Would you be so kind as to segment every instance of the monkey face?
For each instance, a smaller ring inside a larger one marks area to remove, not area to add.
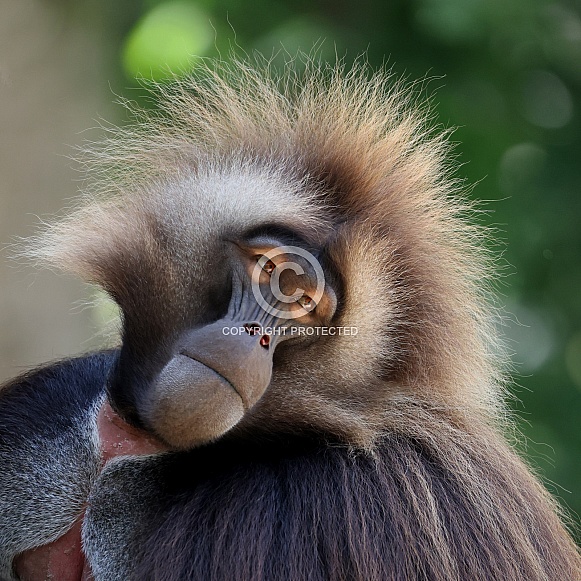
[[[255,240],[234,242],[228,252],[231,277],[231,295],[226,315],[212,323],[182,333],[175,343],[171,357],[137,406],[142,421],[168,444],[180,448],[188,448],[217,438],[237,424],[255,405],[267,390],[272,378],[273,355],[279,344],[300,334],[299,329],[324,323],[332,318],[336,304],[335,291],[317,276],[312,266],[301,256],[289,256],[288,249],[280,240]],[[316,304],[311,294],[318,294]]]

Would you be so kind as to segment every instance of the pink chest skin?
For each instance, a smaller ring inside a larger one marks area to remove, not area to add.
[[[68,532],[53,542],[27,551],[17,556],[14,562],[15,571],[22,581],[92,581],[93,577],[82,552],[81,529],[84,513],[82,513]],[[100,409],[97,422],[103,468],[111,459],[119,456],[155,454],[169,450],[166,446],[150,435],[126,423],[114,411],[106,401]]]

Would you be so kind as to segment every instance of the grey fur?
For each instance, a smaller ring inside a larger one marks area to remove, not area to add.
[[[142,525],[147,523],[155,507],[159,488],[155,486],[158,468],[162,463],[159,457],[152,457],[129,457],[116,459],[107,465],[95,485],[89,498],[89,504],[83,525],[83,544],[86,556],[96,581],[126,581],[131,578],[132,565],[135,561],[132,551]]]
[[[71,429],[52,439],[48,439],[43,436],[28,435],[24,424],[22,437],[17,446],[7,446],[5,441],[0,442],[0,580],[5,581],[17,581],[12,571],[12,563],[15,556],[24,551],[54,541],[67,532],[84,509],[88,494],[98,475],[100,467],[100,455],[96,424],[96,414],[103,400],[97,400],[85,409],[80,409]]]

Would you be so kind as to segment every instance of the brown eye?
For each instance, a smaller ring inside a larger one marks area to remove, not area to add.
[[[306,311],[310,311],[314,309],[316,305],[313,299],[307,295],[302,295],[297,301],[297,303],[301,305]]]
[[[262,270],[268,274],[269,276],[273,272],[276,266],[271,260],[269,260],[262,266]]]

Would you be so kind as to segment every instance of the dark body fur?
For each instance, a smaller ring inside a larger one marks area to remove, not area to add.
[[[561,554],[557,546],[547,551],[556,521],[545,513],[542,497],[532,494],[527,476],[516,462],[508,466],[498,451],[470,450],[457,441],[457,453],[465,457],[467,471],[476,471],[486,480],[481,491],[474,490],[472,483],[452,472],[446,458],[426,440],[395,434],[382,442],[375,457],[350,454],[344,446],[290,446],[286,452],[279,447],[257,451],[237,445],[217,445],[192,454],[189,472],[181,461],[158,466],[164,477],[167,496],[140,557],[136,580],[311,580],[315,581],[370,580],[488,580],[574,578],[574,570],[566,555],[566,540]],[[526,514],[518,533],[511,526],[515,510]],[[480,492],[482,506],[475,507],[471,499]]]
[[[578,571],[570,541],[548,507],[547,495],[499,438],[492,447],[484,426],[474,426],[468,432],[457,429],[435,411],[409,407],[410,432],[386,435],[372,455],[350,451],[346,446],[312,437],[281,437],[252,442],[227,438],[194,451],[149,458],[127,458],[112,463],[92,485],[84,539],[92,554],[106,556],[108,571],[121,571],[126,560],[132,563],[131,579],[142,581],[226,580],[426,580],[538,580],[575,579]],[[34,372],[4,388],[0,399],[1,453],[25,440],[49,439],[75,427],[73,419],[83,417],[103,395],[103,387],[115,353],[109,352],[68,361]],[[56,489],[62,484],[63,474],[51,474]],[[74,439],[66,438],[66,453],[73,454]],[[94,477],[88,475],[78,483],[85,488]],[[435,434],[423,429],[413,433],[419,426],[432,426]],[[456,470],[459,462],[465,467],[461,474]],[[26,434],[22,434],[21,425],[29,426]],[[521,518],[515,527],[515,513]]]
[[[107,376],[114,357],[114,351],[97,354],[44,367],[17,378],[2,387],[0,394],[0,436],[3,446],[16,445],[22,441],[23,435],[30,438],[55,438],[60,434],[74,429],[74,423],[90,405],[103,396]],[[23,426],[27,427],[24,435]]]

